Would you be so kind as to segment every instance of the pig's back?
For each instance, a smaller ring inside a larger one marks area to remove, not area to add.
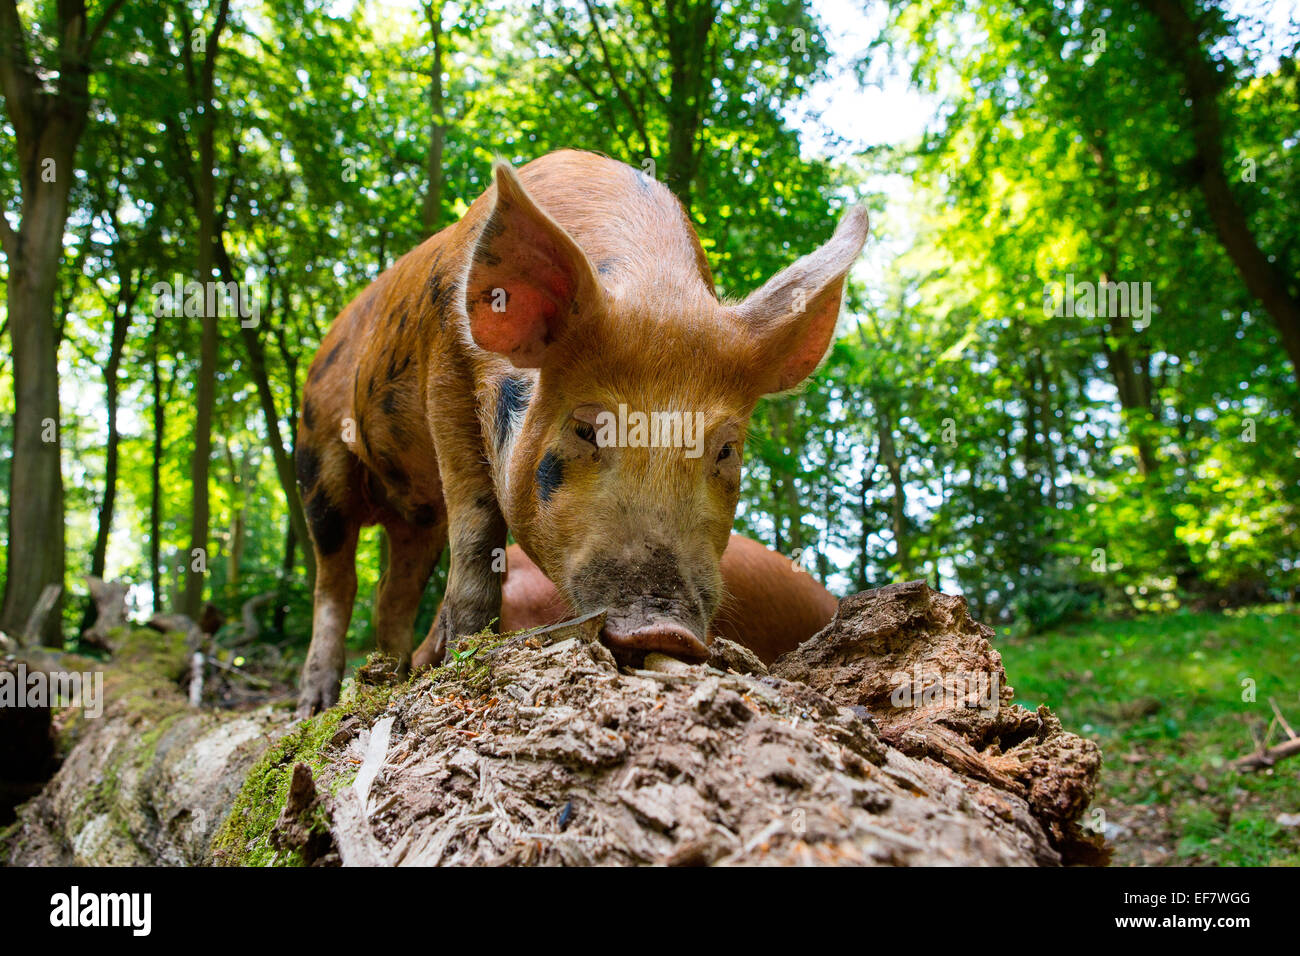
[[[711,629],[719,635],[750,648],[767,664],[812,636],[828,624],[838,608],[838,600],[808,572],[796,569],[790,559],[746,537],[733,534],[721,560],[721,570],[727,594]]]

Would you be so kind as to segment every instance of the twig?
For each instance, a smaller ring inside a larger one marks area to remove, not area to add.
[[[1288,723],[1278,707],[1274,698],[1270,697],[1269,702],[1277,721],[1285,731],[1288,737],[1293,740],[1297,738],[1296,734]]]
[[[1230,769],[1238,771],[1245,771],[1269,768],[1279,761],[1286,758],[1300,753],[1300,738],[1294,738],[1273,747],[1259,750],[1238,759],[1229,764]]]

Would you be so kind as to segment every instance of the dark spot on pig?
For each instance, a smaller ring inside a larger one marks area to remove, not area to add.
[[[530,397],[531,381],[507,376],[500,384],[495,417],[495,438],[497,449],[501,449],[510,433],[514,417],[526,408]]]
[[[301,414],[301,420],[304,427],[308,430],[314,429],[314,410],[310,401],[304,401]]]
[[[482,575],[495,583],[499,583],[499,575],[491,570],[491,564],[500,549],[505,547],[507,531],[504,520],[494,508],[494,512],[481,514],[482,525],[471,529],[462,540],[462,546],[454,552],[468,560],[468,566],[475,577]],[[491,616],[495,617],[499,612],[499,607],[492,609]]]
[[[505,232],[505,226],[503,213],[507,213],[513,209],[513,204],[506,200],[498,200],[492,212],[482,225],[479,236],[480,245],[489,244]]]
[[[510,203],[499,201],[484,224],[481,231],[476,244],[473,258],[475,263],[494,267],[500,264],[502,258],[492,251],[492,247],[498,237],[504,233],[505,225],[502,213],[510,209]]]
[[[400,377],[405,371],[409,365],[412,357],[410,353],[406,354],[399,364],[396,350],[390,356],[387,373],[388,381],[393,381]]]
[[[346,525],[343,513],[329,501],[327,495],[322,491],[311,498],[306,505],[306,513],[313,539],[320,554],[327,555],[337,552],[343,545],[346,534]]]
[[[605,259],[600,262],[597,268],[598,274],[602,276],[609,275],[613,273],[617,264],[617,260],[611,259]]]
[[[536,472],[536,482],[538,495],[541,501],[548,502],[556,489],[563,483],[563,460],[553,451],[548,451],[543,458]]]
[[[298,483],[304,494],[310,492],[317,482],[319,476],[320,462],[318,453],[309,446],[300,446],[295,452],[295,466]]]
[[[329,368],[337,359],[345,341],[340,341],[322,358],[315,360],[310,369],[308,378],[310,382],[315,382],[325,370]]]
[[[403,330],[408,318],[408,312],[404,309],[399,319],[397,328],[399,332]]]
[[[396,390],[390,389],[385,392],[381,402],[381,407],[386,414],[391,416],[396,414],[397,408],[396,406],[397,400]]]
[[[438,270],[438,260],[435,260],[434,266],[426,282],[426,291],[430,309],[439,314],[440,326],[445,324],[445,311],[451,300],[451,294],[455,285],[445,275]]]
[[[419,527],[431,527],[437,524],[438,520],[438,512],[436,506],[431,503],[427,503],[417,506],[412,512],[410,518],[411,523]]]

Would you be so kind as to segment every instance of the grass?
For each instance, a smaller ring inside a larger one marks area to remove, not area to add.
[[[1226,769],[1232,759],[1254,749],[1253,730],[1261,734],[1272,719],[1270,696],[1293,727],[1300,727],[1300,613],[1293,607],[1274,606],[1220,614],[1183,612],[1124,620],[1093,621],[1030,638],[997,638],[1017,702],[1029,707],[1047,702],[1068,728],[1098,741],[1105,758],[1100,789],[1092,807],[1101,809],[1118,865],[1300,865],[1300,827],[1282,825],[1279,815],[1300,813],[1300,756],[1262,772],[1238,773]]]

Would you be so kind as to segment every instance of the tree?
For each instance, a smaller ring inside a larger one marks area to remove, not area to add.
[[[15,139],[19,190],[16,228],[9,222],[8,196],[0,196],[0,245],[8,264],[7,307],[13,352],[16,406],[9,497],[22,506],[9,508],[5,591],[0,627],[21,633],[44,587],[63,584],[65,566],[57,356],[59,338],[55,312],[55,296],[78,145],[87,122],[97,45],[124,1],[108,0],[92,21],[83,0],[62,0],[31,36],[15,0],[0,0],[0,87]],[[61,616],[58,603],[46,620],[41,639],[54,645],[61,641]]]

